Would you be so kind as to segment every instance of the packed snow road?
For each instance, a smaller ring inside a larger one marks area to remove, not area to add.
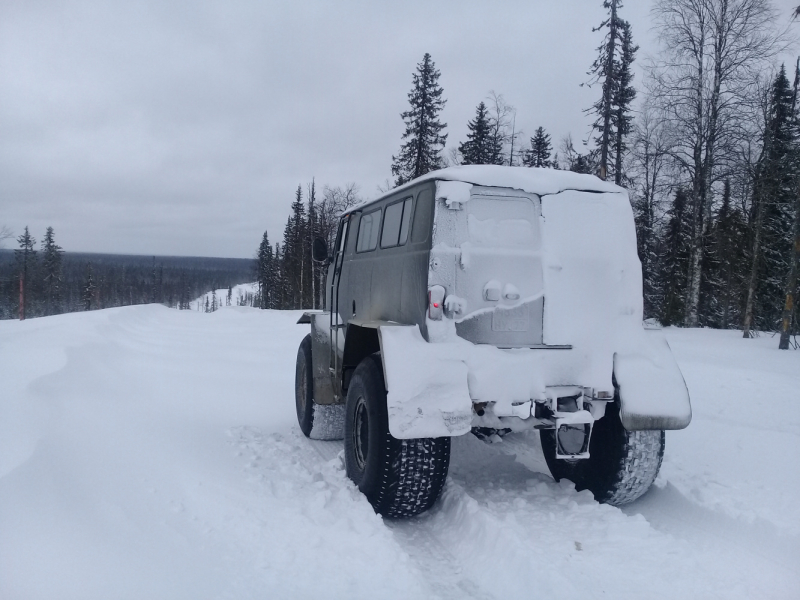
[[[406,521],[383,521],[344,476],[338,443],[306,440],[297,428],[292,386],[296,349],[308,327],[294,324],[299,314],[230,307],[210,314],[142,306],[0,324],[0,599],[385,598],[796,598],[800,587],[800,409],[800,352],[778,352],[775,339],[742,340],[736,332],[670,329],[667,334],[693,396],[694,420],[687,430],[667,433],[666,462],[653,490],[623,510],[596,503],[588,492],[576,493],[569,483],[556,484],[549,476],[535,435],[508,436],[502,443],[487,445],[471,436],[454,440],[449,481],[438,505],[426,515]]]

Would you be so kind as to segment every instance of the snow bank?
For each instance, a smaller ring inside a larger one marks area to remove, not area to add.
[[[0,323],[0,375],[4,388],[0,401],[0,597],[4,600],[262,598],[357,598],[379,589],[383,598],[425,597],[425,585],[366,500],[346,479],[340,466],[324,464],[296,428],[293,381],[296,348],[308,329],[294,324],[300,313],[229,307],[207,314],[149,305]]]

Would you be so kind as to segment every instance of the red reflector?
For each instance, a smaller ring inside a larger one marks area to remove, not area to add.
[[[433,304],[434,308],[438,308],[439,307],[439,303],[434,302]]]

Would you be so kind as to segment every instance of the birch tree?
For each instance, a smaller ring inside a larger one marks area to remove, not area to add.
[[[691,236],[688,289],[684,322],[686,326],[697,326],[705,235],[709,222],[713,197],[713,185],[724,175],[725,155],[732,153],[750,91],[760,72],[782,47],[782,38],[774,29],[775,12],[768,0],[657,0],[653,12],[663,50],[650,69],[654,84],[654,97],[659,99],[664,113],[676,131],[679,142],[672,154],[687,174],[690,182],[688,202],[691,219]]]

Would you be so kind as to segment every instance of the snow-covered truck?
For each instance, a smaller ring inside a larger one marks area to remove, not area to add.
[[[296,371],[296,409],[302,433],[316,439],[344,439],[345,471],[381,515],[397,517],[416,515],[432,506],[442,489],[448,472],[451,438],[472,432],[491,440],[510,432],[538,429],[544,456],[555,480],[566,478],[594,494],[598,501],[619,505],[632,501],[647,491],[658,473],[664,452],[665,430],[686,428],[692,417],[687,387],[662,333],[643,327],[642,277],[631,206],[625,190],[592,176],[548,169],[464,165],[433,172],[341,214],[334,247],[329,251],[323,239],[314,240],[313,259],[328,263],[324,310],[304,313],[299,322],[311,324],[311,332],[299,346]]]

